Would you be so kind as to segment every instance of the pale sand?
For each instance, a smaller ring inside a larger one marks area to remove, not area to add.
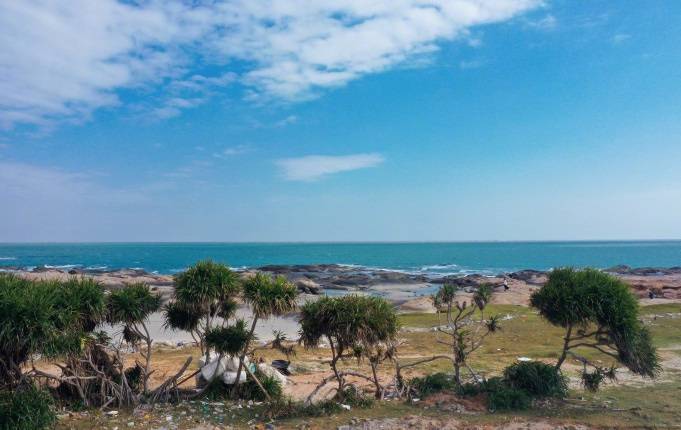
[[[298,339],[299,323],[296,315],[281,317],[274,317],[267,319],[262,319],[258,321],[255,333],[259,341],[268,341],[274,339],[273,331],[278,330],[285,334],[288,340],[294,341]],[[176,331],[164,328],[164,316],[160,311],[151,315],[147,322],[147,326],[154,342],[185,343],[194,342],[191,336],[188,332],[182,331]],[[237,310],[236,317],[246,320],[248,328],[252,320],[252,312],[246,307],[241,307]],[[112,336],[120,336],[123,327],[117,326],[115,327],[107,326],[103,329]]]

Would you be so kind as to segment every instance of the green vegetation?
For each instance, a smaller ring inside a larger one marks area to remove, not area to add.
[[[292,312],[296,307],[297,288],[283,277],[279,276],[275,278],[262,273],[258,273],[243,283],[243,297],[245,302],[251,306],[253,317],[251,328],[240,351],[237,375],[239,375],[244,364],[245,359],[252,341],[258,320],[272,316],[280,316]],[[271,401],[271,397],[266,387],[259,380],[256,374],[250,375],[260,388],[265,398]],[[235,384],[234,390],[236,395],[240,388],[240,384]]]
[[[152,353],[152,339],[147,326],[147,320],[150,315],[160,309],[161,303],[160,298],[152,293],[147,285],[140,283],[126,285],[123,289],[112,292],[108,301],[108,321],[112,324],[124,324],[124,339],[131,345],[138,347],[142,341],[145,345],[145,350],[140,352],[145,361],[144,366],[137,366],[141,371],[141,380],[145,395],[149,392],[149,378],[152,371],[151,367]]]
[[[329,343],[332,355],[330,366],[338,383],[337,394],[342,399],[345,386],[345,376],[350,373],[339,371],[338,361],[353,357],[359,359],[363,357],[369,359],[373,372],[371,377],[355,374],[354,375],[372,381],[376,388],[376,396],[381,397],[383,389],[377,377],[376,368],[381,359],[376,357],[390,358],[394,350],[394,343],[399,327],[396,313],[393,307],[382,298],[351,295],[339,297],[324,297],[314,302],[308,302],[301,309],[301,341],[306,348],[316,347],[324,337]],[[319,389],[329,381],[325,379],[308,397],[309,402]]]
[[[451,348],[451,358],[454,368],[454,376],[456,384],[461,386],[461,368],[466,366],[474,379],[479,378],[468,364],[468,357],[481,347],[484,339],[489,335],[500,330],[499,318],[494,316],[486,321],[484,317],[484,310],[491,297],[492,291],[490,285],[481,285],[475,292],[471,303],[456,300],[456,294],[459,290],[456,286],[444,284],[434,298],[434,302],[437,308],[445,307],[446,323],[447,328],[438,328],[438,332],[445,334],[449,337],[448,341],[439,341]],[[473,319],[479,309],[479,318]]]
[[[50,428],[56,420],[56,416],[54,412],[54,402],[52,396],[46,391],[29,384],[20,387],[13,391],[0,391],[0,430],[31,430]]]
[[[41,354],[47,357],[56,357],[79,352],[82,347],[82,340],[104,314],[103,293],[98,284],[89,280],[74,280],[64,283],[48,281],[35,282],[24,280],[10,274],[0,274],[0,389],[14,389],[24,380],[25,365],[33,354]]]
[[[425,396],[444,391],[453,391],[460,387],[456,382],[452,376],[441,372],[432,374],[423,376],[424,377],[416,377],[410,380],[409,385],[417,392],[419,396]]]
[[[563,376],[559,369],[541,362],[521,362],[513,364],[505,369],[504,374],[504,381],[512,388],[522,390],[534,397],[565,397],[568,391],[567,378]]]
[[[233,316],[236,309],[235,297],[241,292],[241,285],[237,274],[230,270],[226,265],[212,262],[208,260],[198,262],[175,277],[175,285],[173,301],[165,307],[166,326],[175,329],[189,332],[199,345],[207,362],[210,356],[210,347],[205,343],[206,335],[215,326],[221,326]]]
[[[638,320],[638,302],[624,282],[613,276],[594,269],[577,270],[566,268],[552,271],[546,284],[531,296],[531,303],[550,323],[565,329],[563,348],[556,364],[557,369],[561,367],[569,353],[582,362],[584,367],[583,374],[587,375],[587,366],[593,367],[595,373],[602,376],[613,375],[614,363],[621,363],[634,373],[653,378],[660,370],[658,356],[649,332]],[[577,354],[574,350],[579,347],[593,349],[615,360],[611,368],[606,368],[583,356]],[[590,388],[598,388],[600,378],[584,376],[585,385]]]

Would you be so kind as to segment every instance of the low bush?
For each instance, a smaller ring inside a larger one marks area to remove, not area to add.
[[[561,398],[566,396],[568,389],[567,380],[558,369],[553,366],[540,362],[520,362],[507,367],[504,371],[504,379],[511,388],[523,390],[532,397],[557,397]]]
[[[531,398],[524,390],[513,388],[504,384],[496,385],[488,392],[488,407],[490,411],[511,410],[521,410],[528,409],[531,405]]]
[[[453,377],[453,376],[443,373],[434,373],[436,374],[427,375],[423,377],[415,377],[410,382],[411,387],[420,395],[425,397],[425,396],[447,390],[454,390],[458,387]]]
[[[54,412],[54,401],[51,395],[47,391],[31,386],[22,386],[14,391],[0,391],[0,430],[34,430],[51,428],[56,420],[56,416]]]
[[[256,375],[264,388],[267,392],[273,401],[280,400],[283,396],[283,388],[280,382],[274,377],[265,375],[262,372],[256,371]],[[266,400],[265,395],[255,381],[250,377],[241,388],[240,393],[240,397],[245,400],[264,401]]]
[[[582,386],[589,391],[594,392],[598,391],[601,384],[605,378],[605,376],[602,372],[598,371],[590,372],[583,372],[581,376],[582,382]]]
[[[349,385],[345,388],[342,400],[343,400],[343,403],[355,408],[366,409],[372,407],[374,403],[374,399],[368,396],[353,385]]]
[[[295,402],[290,399],[285,400],[281,400],[270,405],[270,409],[272,416],[278,419],[285,419],[306,418],[328,416],[334,414],[341,413],[343,409],[340,404],[332,400],[325,400],[317,403],[307,404],[300,402]]]

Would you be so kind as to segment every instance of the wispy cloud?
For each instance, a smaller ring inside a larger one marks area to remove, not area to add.
[[[480,68],[480,67],[484,66],[487,62],[486,60],[482,59],[476,59],[474,60],[468,60],[460,61],[459,64],[459,68],[463,70],[474,69]]]
[[[619,34],[615,34],[612,38],[612,42],[617,45],[625,42],[631,38],[631,35],[623,33],[617,33]]]
[[[538,19],[532,20],[527,20],[525,24],[529,27],[540,30],[551,30],[556,28],[558,24],[558,20],[552,14],[548,14],[543,17]]]
[[[251,149],[249,145],[245,145],[241,144],[243,145],[238,145],[230,147],[225,148],[220,151],[214,153],[213,156],[217,158],[228,158],[249,152]]]
[[[364,153],[360,154],[337,156],[311,155],[302,157],[281,159],[275,162],[281,169],[285,179],[293,181],[314,181],[326,176],[337,173],[379,166],[384,161],[384,157],[376,153]]]
[[[185,79],[174,80],[169,83],[164,90],[156,103],[158,107],[150,109],[149,113],[152,118],[161,119],[166,119],[179,116],[183,110],[197,107],[209,101],[214,96],[217,89],[224,87],[234,82],[237,76],[235,73],[228,72],[221,75],[212,77],[197,74]]]
[[[274,124],[278,127],[282,127],[296,123],[298,121],[298,117],[295,115],[290,115],[278,121]]]
[[[437,50],[440,42],[467,37],[474,26],[508,20],[542,4],[542,0],[434,0],[426,3],[420,0],[382,0],[367,2],[344,0],[321,2],[274,0],[233,0],[222,2],[125,2],[121,0],[50,2],[27,0],[0,2],[0,128],[9,129],[20,123],[48,127],[63,121],[83,121],[97,108],[123,106],[126,102],[119,89],[143,90],[168,95],[151,97],[157,104],[149,111],[158,118],[169,118],[205,102],[213,93],[209,89],[231,85],[235,79],[252,98],[277,98],[292,100],[308,97],[323,89],[337,87],[368,74],[381,72]],[[223,74],[208,78],[196,73],[208,67]]]

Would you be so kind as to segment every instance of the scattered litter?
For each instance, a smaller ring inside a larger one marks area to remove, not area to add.
[[[533,359],[528,357],[524,357],[524,356],[522,357],[517,357],[517,360],[521,362],[526,362],[533,361]]]

